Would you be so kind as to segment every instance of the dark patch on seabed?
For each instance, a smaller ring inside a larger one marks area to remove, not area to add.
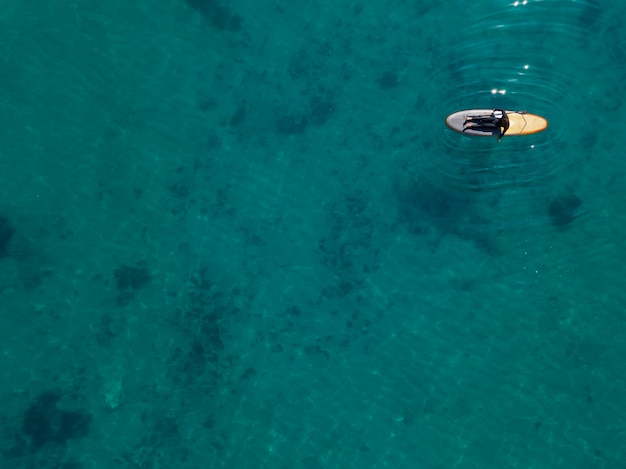
[[[142,261],[133,266],[122,265],[114,271],[114,276],[118,290],[118,294],[116,302],[117,306],[124,306],[130,303],[130,302],[141,288],[150,281],[151,275],[147,268],[147,264]]]
[[[0,257],[4,257],[6,254],[7,247],[12,238],[14,234],[14,228],[10,224],[6,217],[0,216]]]
[[[92,417],[88,412],[77,408],[73,409],[65,408],[84,398],[73,391],[65,393],[57,389],[53,389],[42,393],[26,407],[21,418],[17,420],[4,416],[0,420],[2,424],[2,453],[5,458],[10,461],[11,465],[5,467],[16,467],[33,468],[37,467],[64,468],[68,469],[82,467],[79,463],[69,460],[67,452],[67,445],[73,440],[86,437],[90,434]]]
[[[188,6],[199,12],[212,26],[219,30],[236,31],[240,30],[243,19],[241,16],[232,12],[230,8],[224,5],[223,3],[216,0],[185,0]]]
[[[44,393],[28,407],[23,418],[22,431],[34,449],[39,449],[48,444],[65,444],[71,439],[88,436],[90,426],[90,415],[77,411],[69,411],[60,409],[58,404],[62,396],[57,390]]]
[[[365,279],[369,273],[378,268],[379,248],[374,238],[378,226],[376,222],[377,215],[372,213],[368,193],[361,191],[356,191],[345,195],[329,206],[329,232],[318,241],[318,253],[323,263],[331,269],[333,274],[333,282],[322,290],[322,298],[344,298],[354,293],[365,283]]]
[[[490,254],[498,254],[498,247],[496,241],[498,228],[484,214],[484,210],[488,210],[497,204],[497,198],[492,201],[492,207],[484,207],[485,202],[474,189],[447,188],[443,185],[439,185],[424,177],[412,177],[402,182],[398,183],[396,189],[399,206],[399,213],[414,234],[432,236],[434,227],[439,236],[434,239],[435,248],[442,236],[450,234],[473,243],[479,248]]]

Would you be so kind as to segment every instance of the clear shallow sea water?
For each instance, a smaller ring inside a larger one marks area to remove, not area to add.
[[[626,446],[624,242],[624,133],[620,130],[625,75],[625,7],[618,2],[548,0],[521,2],[382,2],[362,4],[313,1],[305,4],[183,0],[160,2],[4,2],[2,15],[0,116],[2,197],[0,204],[1,430],[0,466],[51,468],[367,468],[620,468]],[[446,115],[462,108],[521,108],[548,118],[547,131],[524,138],[474,139],[451,132],[444,124]]]

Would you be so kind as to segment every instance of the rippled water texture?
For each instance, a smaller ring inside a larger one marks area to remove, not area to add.
[[[570,176],[578,171],[596,145],[601,128],[584,125],[584,121],[592,121],[595,110],[614,114],[621,106],[621,97],[610,88],[600,93],[597,87],[600,64],[610,54],[618,54],[618,30],[603,20],[601,7],[595,0],[581,1],[548,0],[544,1],[486,2],[475,8],[464,2],[457,2],[450,11],[448,27],[454,29],[435,41],[436,59],[432,83],[442,96],[440,107],[448,113],[463,109],[498,107],[525,111],[547,117],[549,128],[542,133],[530,136],[505,138],[498,144],[491,139],[473,138],[444,129],[436,137],[419,173],[428,173],[428,183],[446,192],[451,200],[481,207],[481,216],[493,222],[488,229],[496,231],[527,225],[549,224],[549,217],[538,217],[539,207],[547,206],[554,197],[572,190]]]
[[[471,13],[472,23],[464,25],[446,46],[448,55],[441,72],[450,86],[445,98],[447,107],[475,108],[482,104],[517,110],[523,109],[546,117],[550,123],[550,132],[532,139],[522,139],[525,148],[534,145],[535,149],[550,145],[554,157],[554,146],[561,145],[567,139],[568,107],[572,106],[572,93],[582,85],[587,69],[593,68],[593,57],[599,37],[594,31],[600,10],[594,2],[556,1],[500,3],[492,8],[483,8]],[[551,173],[568,164],[563,161],[548,161],[552,167]],[[447,143],[452,146],[458,144],[459,138]],[[592,60],[581,60],[581,55]]]

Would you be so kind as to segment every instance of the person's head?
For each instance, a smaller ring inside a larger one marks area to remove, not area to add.
[[[497,119],[501,119],[504,115],[504,111],[501,109],[495,109],[493,113],[494,117]]]

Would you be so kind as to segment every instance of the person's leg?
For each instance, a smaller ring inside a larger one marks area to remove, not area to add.
[[[467,121],[467,119],[464,123],[464,126],[467,126],[479,128],[481,127],[486,128],[496,128],[496,123],[492,120],[494,119],[481,119],[479,120],[474,119]]]
[[[495,120],[493,116],[491,115],[480,115],[476,116],[467,116],[464,122],[464,125],[468,123],[474,123],[480,125],[490,125],[495,126]]]

